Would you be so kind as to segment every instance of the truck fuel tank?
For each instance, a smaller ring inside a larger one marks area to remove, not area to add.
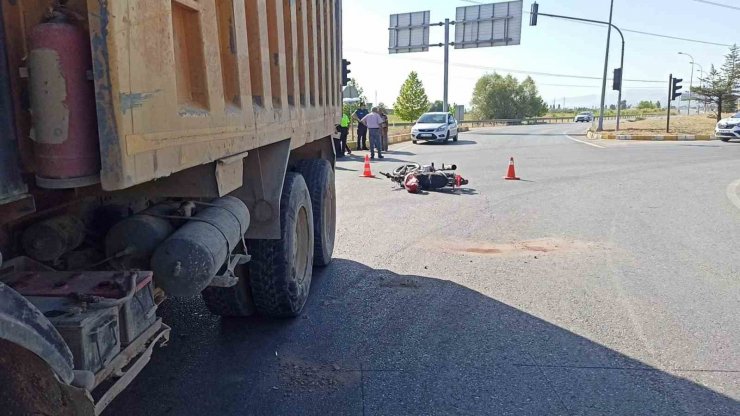
[[[199,204],[201,210],[184,225],[175,232],[157,248],[151,260],[151,266],[156,284],[169,294],[175,296],[193,296],[198,294],[210,284],[219,271],[230,258],[231,254],[241,242],[250,222],[248,207],[238,198],[227,196],[215,200],[208,204]]]

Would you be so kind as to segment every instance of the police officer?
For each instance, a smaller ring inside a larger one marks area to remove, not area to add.
[[[369,113],[365,103],[361,101],[359,108],[353,113],[352,118],[358,122],[357,132],[357,150],[368,150],[366,141],[367,135],[367,126],[364,124],[359,122],[366,117]]]

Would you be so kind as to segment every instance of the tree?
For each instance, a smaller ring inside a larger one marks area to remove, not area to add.
[[[662,108],[661,103],[660,101],[656,101],[655,106],[656,109],[660,109]]]
[[[722,67],[722,73],[728,84],[728,88],[732,94],[733,87],[740,83],[740,48],[736,44],[732,46],[731,45],[729,53],[725,57],[725,61]],[[733,112],[736,110],[736,99],[738,99],[737,95],[727,100],[726,111]]]
[[[640,101],[637,107],[638,109],[645,110],[649,110],[654,109],[656,108],[654,103],[651,101]]]
[[[694,88],[696,94],[701,97],[707,103],[712,103],[717,105],[717,112],[716,117],[717,121],[721,121],[723,111],[727,111],[726,106],[723,110],[723,105],[728,104],[732,108],[732,102],[735,98],[729,81],[712,65],[706,77],[700,78],[702,86]]]
[[[394,111],[403,121],[413,121],[417,119],[424,113],[428,111],[429,107],[429,101],[422,83],[419,79],[418,75],[415,71],[411,71],[408,77],[401,87],[399,95],[394,105]]]
[[[524,117],[535,117],[544,116],[547,112],[547,104],[539,95],[538,90],[534,81],[531,77],[527,76],[522,82],[519,87],[520,95],[520,110]]]
[[[442,112],[443,110],[443,104],[442,100],[435,100],[431,105],[428,111],[431,112]],[[448,112],[452,115],[454,115],[457,104],[455,103],[449,104],[448,102]]]
[[[541,116],[547,113],[548,106],[539,95],[534,82],[529,76],[521,83],[509,74],[505,77],[496,73],[483,75],[476,83],[471,102],[473,106],[473,111],[479,119],[517,119]]]
[[[694,91],[705,103],[716,104],[717,108],[716,121],[721,120],[723,112],[731,112],[736,110],[736,100],[740,97],[732,91],[734,86],[740,83],[740,47],[733,45],[730,49],[729,53],[725,56],[725,62],[718,71],[713,64],[710,70],[704,78],[700,78],[701,83],[701,87],[694,87]]]
[[[616,111],[617,108],[615,104],[611,104],[609,107],[610,110],[612,111]]]
[[[740,81],[740,48],[736,45],[732,45],[729,52],[725,57],[725,61],[722,67],[722,73],[725,78],[733,85]]]

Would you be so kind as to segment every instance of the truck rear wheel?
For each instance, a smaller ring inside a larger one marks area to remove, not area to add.
[[[314,234],[314,266],[325,266],[331,263],[334,245],[336,228],[336,194],[334,176],[334,172],[329,161],[321,159],[301,160],[294,166],[298,172],[302,174],[307,185],[311,199],[313,212]]]
[[[306,183],[302,175],[294,172],[287,172],[284,182],[280,205],[281,240],[247,240],[248,251],[252,258],[248,264],[251,290],[254,303],[258,312],[271,317],[294,317],[300,314],[307,299],[311,283],[314,252],[314,229],[311,199]]]

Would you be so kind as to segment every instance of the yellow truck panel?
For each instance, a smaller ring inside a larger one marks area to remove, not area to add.
[[[88,12],[93,50],[103,166],[101,178],[104,190],[117,190],[166,176],[179,171],[290,138],[292,149],[329,135],[341,111],[339,43],[339,2],[324,0],[143,0],[114,1],[88,0]]]

